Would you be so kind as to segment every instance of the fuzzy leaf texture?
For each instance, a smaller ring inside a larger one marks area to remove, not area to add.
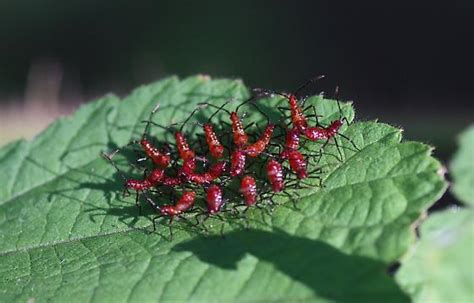
[[[123,182],[110,164],[100,157],[100,151],[110,151],[142,136],[144,121],[159,100],[161,107],[153,120],[164,126],[184,120],[199,101],[221,104],[230,98],[244,100],[250,92],[239,80],[211,80],[203,75],[180,80],[174,77],[136,89],[123,100],[111,95],[82,107],[71,117],[58,120],[31,142],[20,141],[0,149],[0,268],[0,302],[24,302],[33,298],[38,302],[273,302],[290,301],[325,302],[409,302],[409,297],[386,272],[388,265],[401,257],[415,240],[412,225],[429,206],[440,197],[446,187],[440,163],[430,156],[432,148],[419,142],[401,142],[401,130],[379,122],[355,122],[341,131],[361,149],[357,152],[347,140],[340,138],[342,163],[328,154],[337,154],[335,144],[329,144],[321,161],[325,168],[324,187],[298,190],[297,209],[283,196],[276,198],[280,203],[271,216],[258,209],[247,211],[249,229],[235,219],[225,223],[211,218],[207,223],[211,230],[209,236],[190,228],[183,222],[176,222],[174,240],[170,242],[158,234],[168,234],[166,224],[159,224],[157,234],[150,234],[152,210],[139,217],[133,197],[121,198]],[[338,103],[315,96],[306,101],[315,105],[325,124],[339,117]],[[283,98],[268,98],[258,102],[272,118],[281,115],[273,109],[284,104]],[[153,138],[173,142],[171,134],[158,127],[152,127]],[[355,115],[350,103],[343,103],[343,114],[351,121]],[[195,118],[204,121],[213,110],[205,109]],[[318,151],[320,144],[309,144],[305,148]],[[255,121],[252,112],[243,122]],[[126,161],[120,161],[120,167],[126,168]],[[223,226],[225,239],[218,232]]]

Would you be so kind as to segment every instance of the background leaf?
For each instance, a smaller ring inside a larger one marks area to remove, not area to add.
[[[434,214],[421,226],[421,240],[416,246],[412,256],[401,268],[397,275],[397,279],[406,290],[413,295],[414,302],[471,302],[474,298],[474,265],[473,261],[474,249],[474,212],[470,210],[463,210],[457,209]]]
[[[472,302],[474,298],[474,211],[470,205],[466,208],[454,208],[432,214],[423,224],[420,231],[421,239],[412,250],[410,255],[397,274],[397,279],[405,290],[413,296],[415,302]],[[462,133],[459,140],[460,146],[454,157],[451,165],[454,182],[451,189],[460,200],[469,204],[473,203],[474,169],[472,158],[474,154],[474,128],[472,126]]]
[[[114,149],[142,136],[143,121],[159,100],[161,107],[154,120],[165,126],[184,120],[198,102],[206,101],[220,104],[230,98],[244,100],[249,93],[240,81],[211,80],[203,75],[184,79],[169,78],[154,84],[138,88],[122,101],[111,95],[81,108],[73,117],[59,120],[33,141],[14,143],[0,150],[0,164],[3,169],[0,182],[6,185],[0,193],[0,288],[2,301],[15,302],[35,298],[37,302],[49,301],[106,302],[161,302],[185,300],[197,302],[227,302],[299,300],[322,302],[403,302],[410,300],[386,272],[387,266],[405,253],[414,239],[412,225],[419,217],[442,193],[446,186],[439,163],[430,156],[431,147],[415,142],[401,142],[401,131],[388,125],[374,122],[359,122],[344,128],[344,132],[362,150],[358,153],[346,139],[338,138],[344,162],[338,161],[329,154],[338,154],[334,143],[326,147],[322,162],[326,171],[323,189],[315,187],[298,191],[298,211],[284,195],[275,199],[284,204],[277,207],[271,216],[257,209],[248,211],[249,229],[242,228],[243,222],[209,220],[212,232],[209,237],[180,223],[174,225],[176,234],[172,243],[157,234],[150,235],[142,228],[150,228],[150,210],[140,218],[132,198],[121,199],[122,182],[110,164],[99,157],[100,151]],[[339,117],[337,103],[316,95],[306,102],[316,105],[325,122]],[[258,103],[273,117],[275,104],[281,104],[282,98],[267,98]],[[172,142],[170,133],[154,126],[153,134],[157,139]],[[352,119],[353,111],[349,102],[343,105],[344,115]],[[195,117],[202,122],[213,110],[207,109]],[[319,150],[319,144],[307,144],[307,150]],[[255,121],[249,105],[247,122]],[[225,230],[225,240],[218,234],[223,223]],[[157,232],[167,235],[167,227],[162,225]]]
[[[455,155],[451,164],[451,172],[453,179],[453,183],[452,190],[458,199],[465,203],[474,204],[474,126],[471,126],[461,134],[459,138],[459,148]]]

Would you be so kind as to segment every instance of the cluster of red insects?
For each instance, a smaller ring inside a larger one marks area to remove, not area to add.
[[[228,110],[229,102],[219,106],[209,103],[202,103],[189,116],[173,134],[176,144],[177,153],[172,153],[167,144],[161,149],[151,142],[148,136],[150,125],[157,125],[152,120],[153,114],[158,110],[158,105],[151,113],[141,140],[129,143],[139,145],[145,156],[138,158],[138,163],[145,160],[152,163],[153,168],[145,170],[144,179],[129,179],[119,169],[112,158],[119,150],[104,156],[117,170],[125,182],[125,194],[132,190],[136,191],[136,203],[140,210],[139,198],[143,197],[159,214],[153,220],[153,232],[156,228],[155,221],[161,217],[169,217],[170,236],[172,236],[171,224],[176,216],[189,222],[182,214],[196,212],[196,225],[200,225],[199,216],[204,215],[206,220],[209,216],[220,217],[219,213],[229,211],[239,216],[239,207],[243,206],[245,211],[251,206],[261,207],[265,201],[269,205],[273,205],[273,197],[279,193],[288,194],[285,189],[302,187],[301,180],[309,178],[321,179],[321,167],[308,171],[308,157],[322,157],[324,146],[333,138],[337,142],[336,135],[340,135],[351,142],[353,146],[357,149],[352,140],[338,132],[344,121],[349,122],[343,116],[339,103],[340,118],[325,126],[320,125],[314,106],[310,105],[304,108],[304,99],[297,99],[297,92],[321,76],[307,82],[293,93],[289,94],[266,90],[255,90],[254,96],[238,105],[233,111]],[[216,110],[202,126],[204,133],[195,141],[203,148],[198,154],[188,142],[183,132],[184,127],[195,113],[203,108],[215,108]],[[278,107],[284,116],[277,123],[272,123],[269,117],[257,104],[257,98],[276,94],[282,96],[288,101],[288,108]],[[245,128],[238,110],[244,105],[250,105],[266,118],[266,126],[260,135],[250,134],[247,129],[250,125]],[[211,121],[217,114],[223,112],[229,116],[230,126],[228,130],[217,131]],[[307,141],[319,141],[324,143],[317,154],[305,154],[301,148],[300,139]],[[227,203],[226,192],[230,192],[232,197],[241,196],[244,202],[232,205],[232,209],[224,209]],[[206,208],[195,207],[195,201],[201,197],[205,202]],[[290,122],[286,125],[286,109],[290,112]],[[316,126],[309,126],[309,118],[315,118]],[[156,203],[156,198],[166,200],[168,204]],[[314,114],[306,115],[306,110],[313,108]],[[255,137],[255,142],[250,142],[250,137]],[[175,197],[176,203],[169,203]]]

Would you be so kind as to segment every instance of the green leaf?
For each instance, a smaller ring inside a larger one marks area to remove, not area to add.
[[[456,209],[434,214],[421,226],[421,240],[414,248],[412,257],[403,265],[397,275],[397,279],[406,290],[413,295],[414,302],[471,302],[474,298],[474,266],[473,262],[474,250],[474,211],[465,209]]]
[[[430,156],[432,147],[417,142],[401,142],[401,130],[376,122],[358,122],[343,128],[343,133],[353,140],[359,151],[343,138],[338,139],[339,150],[333,142],[327,145],[321,162],[325,171],[324,188],[314,187],[298,190],[297,210],[285,195],[274,198],[280,203],[271,216],[256,208],[246,212],[250,228],[243,228],[244,222],[224,218],[226,223],[216,219],[207,220],[212,235],[206,236],[181,221],[174,224],[175,235],[173,243],[159,235],[169,233],[166,224],[160,225],[157,234],[149,234],[151,210],[139,217],[133,198],[121,198],[122,181],[111,166],[99,156],[101,151],[110,151],[140,137],[143,130],[143,122],[159,100],[161,107],[153,120],[164,126],[184,120],[199,102],[206,101],[221,104],[230,98],[242,100],[248,96],[247,88],[239,81],[211,80],[203,75],[184,79],[170,78],[135,90],[123,100],[111,95],[83,107],[72,117],[59,120],[33,141],[15,143],[0,149],[0,165],[4,172],[0,177],[0,244],[0,301],[23,302],[31,298],[37,301],[116,302],[182,301],[205,302],[293,301],[332,302],[408,302],[408,297],[386,272],[388,265],[402,256],[414,241],[413,224],[428,207],[442,194],[446,187],[440,163]],[[324,124],[340,116],[336,102],[317,96],[306,101],[315,105]],[[282,105],[282,98],[268,98],[257,102],[269,116],[278,117],[275,105]],[[153,127],[154,138],[172,142],[172,135],[158,127]],[[261,120],[249,104],[245,124]],[[343,114],[350,120],[355,116],[350,103],[342,103]],[[203,122],[214,109],[208,108],[195,118]],[[310,151],[318,151],[321,143],[304,146]],[[225,239],[219,235],[223,226]],[[344,158],[342,163],[334,155]]]
[[[474,125],[471,126],[462,133],[459,138],[459,149],[455,155],[451,164],[451,171],[453,179],[453,183],[452,190],[456,197],[463,202],[470,204],[474,204]]]
[[[414,302],[470,302],[474,300],[474,210],[470,208],[466,209],[456,208],[431,215],[421,227],[421,239],[412,250],[410,255],[397,274],[397,279],[405,290],[414,298]],[[470,204],[474,203],[474,165],[472,159],[474,152],[474,126],[470,126],[459,138],[460,146],[451,164],[451,171],[454,181],[452,190],[457,197],[464,202]]]

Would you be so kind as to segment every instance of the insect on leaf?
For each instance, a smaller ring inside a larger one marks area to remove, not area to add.
[[[429,206],[440,197],[446,187],[440,163],[431,156],[432,147],[416,142],[401,141],[401,131],[386,124],[374,122],[355,122],[341,130],[360,150],[343,138],[338,138],[339,152],[333,141],[326,146],[320,164],[324,172],[324,187],[315,186],[293,192],[298,210],[285,194],[274,199],[281,203],[270,216],[256,207],[247,212],[248,229],[243,220],[229,218],[225,223],[215,218],[207,221],[210,231],[208,236],[179,220],[174,224],[175,234],[173,241],[168,241],[166,220],[159,222],[156,234],[150,234],[152,210],[146,208],[140,217],[132,197],[122,198],[123,181],[110,164],[100,157],[101,151],[111,151],[141,137],[146,119],[159,101],[161,105],[153,120],[160,126],[152,126],[150,137],[159,142],[174,142],[168,126],[184,120],[199,102],[211,102],[219,105],[230,99],[243,100],[248,97],[248,89],[239,81],[196,76],[180,80],[174,77],[138,88],[122,100],[111,95],[84,106],[71,117],[58,120],[31,142],[22,141],[0,148],[0,234],[0,302],[46,301],[69,302],[273,302],[289,301],[322,302],[409,302],[409,297],[387,273],[387,266],[406,253],[415,238],[412,225]],[[322,125],[340,117],[337,102],[316,95],[305,102],[316,106]],[[276,105],[287,105],[282,97],[257,101],[270,116],[278,115]],[[141,177],[126,164],[137,157],[125,153],[117,157],[120,167],[131,177]],[[194,119],[204,123],[214,109],[205,107]],[[342,112],[351,121],[354,113],[351,103],[342,103]],[[264,119],[254,120],[250,105],[244,124],[264,123]],[[307,143],[305,151],[318,151],[322,144]],[[223,112],[213,122],[230,120]],[[231,196],[228,203],[240,201],[241,197]],[[188,127],[187,134],[197,132],[197,127]],[[224,223],[224,239],[219,233]]]

